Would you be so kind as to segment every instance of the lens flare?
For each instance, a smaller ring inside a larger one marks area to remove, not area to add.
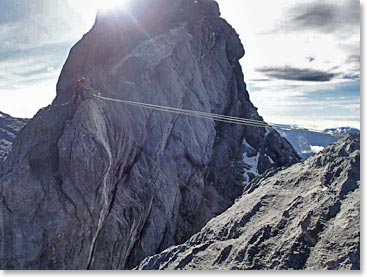
[[[133,0],[67,0],[68,5],[79,14],[82,16],[89,14],[93,11],[100,10],[105,11],[117,9],[127,9],[129,5]]]
[[[131,0],[98,0],[100,1],[96,1],[95,0],[97,9],[101,10],[105,10],[122,9],[127,8]]]

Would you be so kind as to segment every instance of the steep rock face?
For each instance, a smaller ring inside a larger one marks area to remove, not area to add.
[[[211,220],[203,229],[184,244],[169,249],[160,254],[145,259],[138,269],[199,269],[203,270],[214,269],[243,269],[247,270],[264,269],[360,269],[360,142],[357,134],[343,139],[316,156],[282,171],[271,171],[251,183],[242,197],[238,199],[234,205],[221,215]]]
[[[289,165],[297,161],[299,157],[287,141],[276,132],[258,128],[216,123],[212,121],[133,107],[92,97],[74,108],[70,104],[75,80],[84,74],[93,92],[99,92],[106,97],[129,100],[262,120],[251,103],[244,82],[239,60],[245,54],[237,34],[219,15],[218,5],[214,1],[204,0],[198,1],[136,0],[130,14],[116,13],[98,15],[95,26],[72,50],[64,67],[57,86],[58,93],[53,105],[40,111],[21,133],[0,177],[1,191],[1,268],[66,269],[122,269],[135,267],[146,257],[160,252],[168,247],[185,241],[215,216],[227,209],[242,192],[244,187],[243,151],[258,157],[258,172],[262,173],[269,168]],[[251,149],[243,145],[244,138]]]
[[[1,112],[0,113],[0,163],[5,160],[5,159],[11,150],[13,142],[20,131],[25,125],[28,121],[27,119],[22,119],[14,118],[8,115]]]

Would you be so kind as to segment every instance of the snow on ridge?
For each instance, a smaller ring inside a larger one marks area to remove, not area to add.
[[[265,157],[267,157],[270,163],[273,165],[275,164],[274,160],[269,156],[266,154],[265,153]]]
[[[310,151],[302,151],[303,154],[311,154],[309,153],[317,154],[324,150],[326,148],[322,146],[312,145],[310,145]]]
[[[244,144],[245,150],[243,156],[243,161],[245,165],[244,178],[244,184],[249,183],[254,176],[256,176],[255,177],[259,175],[258,168],[259,156],[260,158],[260,153],[249,144],[245,138],[243,141],[243,146]],[[249,150],[257,152],[257,156],[249,156]]]
[[[322,146],[316,146],[310,145],[311,150],[312,152],[317,154],[318,153],[324,150],[326,148]]]

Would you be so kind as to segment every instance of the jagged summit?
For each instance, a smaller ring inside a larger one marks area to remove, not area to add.
[[[71,98],[75,77],[85,75],[89,78],[92,84],[106,95],[116,96],[116,92],[112,92],[107,88],[99,86],[96,74],[110,75],[115,76],[117,72],[111,72],[122,68],[111,67],[111,64],[117,65],[117,58],[122,62],[128,53],[133,52],[140,43],[140,51],[147,51],[140,55],[157,56],[156,60],[162,59],[165,55],[169,56],[173,49],[172,44],[179,42],[171,40],[176,39],[184,42],[194,38],[182,36],[183,32],[178,31],[184,29],[191,32],[201,28],[203,20],[209,21],[213,20],[222,22],[215,28],[226,36],[222,39],[223,47],[232,47],[231,52],[227,51],[230,59],[238,60],[245,54],[237,34],[224,20],[219,18],[220,14],[218,4],[212,0],[202,0],[198,1],[190,0],[138,0],[131,3],[128,11],[121,11],[99,12],[95,23],[91,31],[86,34],[81,41],[74,46],[64,67],[58,83],[56,103],[60,104]],[[110,80],[120,82],[119,86],[123,85],[124,80],[127,84],[139,80],[142,76],[136,72],[125,68],[119,80]],[[209,29],[214,32],[213,28],[199,30],[208,37],[201,43],[213,43],[215,33],[209,33]],[[156,44],[160,34],[166,37],[167,32],[172,32],[174,36],[169,40],[165,41],[163,45]],[[130,65],[134,68],[144,66],[129,58]],[[185,52],[180,54],[182,63],[186,62],[184,58]],[[235,39],[234,43],[226,42],[227,38]],[[157,45],[160,48],[154,49]]]
[[[238,269],[247,270],[270,269],[310,269],[314,270],[329,269],[360,270],[360,140],[358,135],[349,135],[312,158],[281,171],[275,170],[253,181],[234,205],[221,215],[211,220],[203,229],[184,244],[169,249],[160,254],[147,258],[138,269],[199,269],[203,270],[214,269]]]
[[[245,52],[238,36],[231,26],[219,16],[217,5],[214,1],[194,0],[171,1],[141,0],[132,15],[136,20],[134,29],[125,22],[124,15],[99,16],[94,27],[72,49],[58,81],[56,98],[52,105],[40,111],[21,132],[0,176],[1,209],[0,232],[0,266],[4,269],[123,269],[135,267],[146,257],[160,252],[170,246],[182,243],[199,230],[213,217],[225,211],[243,191],[253,172],[260,174],[269,169],[290,165],[298,161],[299,157],[289,143],[274,131],[247,126],[239,126],[174,114],[158,112],[107,101],[93,97],[74,107],[68,102],[72,99],[75,81],[83,75],[87,77],[88,86],[108,97],[182,108],[253,119],[262,120],[249,98],[239,61]],[[252,172],[246,171],[250,163]]]

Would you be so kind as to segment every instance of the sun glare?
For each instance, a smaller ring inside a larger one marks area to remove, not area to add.
[[[67,2],[72,9],[74,10],[83,17],[89,17],[91,13],[95,13],[98,10],[106,11],[110,10],[119,9],[126,9],[128,6],[133,0],[67,0]]]
[[[93,1],[97,3],[96,4],[97,9],[102,10],[108,10],[117,9],[126,8],[131,0],[96,0],[98,1]]]

